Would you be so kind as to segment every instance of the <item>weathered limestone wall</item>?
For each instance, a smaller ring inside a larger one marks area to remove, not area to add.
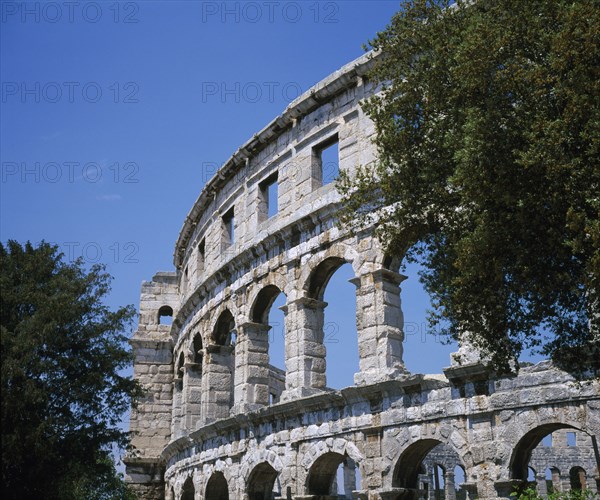
[[[508,497],[507,488],[519,482],[511,478],[511,465],[526,455],[527,435],[531,430],[548,426],[574,427],[596,436],[600,431],[598,383],[581,388],[567,375],[544,363],[524,370],[519,379],[503,379],[494,384],[496,388],[490,395],[467,397],[453,396],[453,385],[442,377],[414,375],[400,381],[391,381],[371,386],[350,388],[283,403],[249,414],[232,416],[191,433],[188,437],[172,442],[164,451],[167,485],[175,494],[188,477],[193,477],[198,499],[215,498],[205,488],[214,471],[222,471],[228,483],[229,498],[245,499],[253,469],[262,463],[268,462],[277,472],[282,491],[290,490],[293,498],[316,498],[310,488],[312,476],[324,468],[319,460],[324,457],[341,461],[347,457],[358,465],[361,484],[355,491],[364,498],[399,498],[417,486],[419,461],[440,444],[444,444],[466,471],[466,482],[461,486],[482,498]],[[535,405],[526,402],[535,386],[539,389]],[[504,398],[510,395],[513,409],[504,409]],[[544,389],[557,395],[550,400],[544,399]],[[595,478],[596,471],[589,471],[590,482]]]
[[[163,467],[160,461],[160,455],[171,438],[171,428],[173,416],[173,344],[170,325],[160,324],[159,310],[168,306],[174,312],[178,304],[176,273],[157,273],[150,282],[143,282],[142,289],[138,330],[130,341],[134,352],[134,376],[140,383],[146,392],[138,407],[131,410],[130,429],[133,434],[132,444],[135,449],[131,456],[126,459],[128,479],[143,498],[151,500],[164,498],[162,482]]]
[[[334,499],[339,488],[347,498],[378,499],[418,498],[420,463],[433,448],[443,443],[460,462],[466,475],[465,489],[481,498],[506,498],[514,485],[524,485],[531,451],[546,433],[572,427],[594,437],[599,431],[599,382],[578,387],[569,375],[544,364],[525,369],[518,378],[493,379],[467,346],[468,358],[455,358],[443,375],[414,375],[407,372],[403,362],[403,318],[399,289],[405,277],[398,273],[401,256],[386,255],[370,227],[352,235],[336,226],[335,212],[341,198],[330,181],[331,165],[324,164],[322,149],[332,146],[338,153],[339,169],[350,173],[376,160],[373,123],[364,115],[359,102],[376,91],[364,76],[371,63],[369,54],[338,70],[289,105],[285,111],[239,149],[208,182],[184,222],[174,252],[175,273],[160,273],[142,287],[139,328],[132,340],[136,358],[134,374],[148,390],[147,396],[130,418],[138,455],[127,460],[127,474],[144,498],[165,498],[174,500],[271,499],[275,493],[285,499]],[[354,274],[359,363],[353,386],[337,392],[327,388],[326,375],[327,347],[324,341],[324,292],[331,275],[344,263],[351,263]],[[268,313],[277,295],[285,295],[285,371],[270,365]],[[277,214],[268,218],[267,185],[277,181]],[[159,325],[159,312],[167,307],[174,317],[171,325]],[[599,477],[597,468],[588,472],[590,479]]]

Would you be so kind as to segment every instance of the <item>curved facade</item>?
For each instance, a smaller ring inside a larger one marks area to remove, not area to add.
[[[515,379],[493,379],[475,359],[457,355],[443,375],[408,374],[402,362],[403,339],[399,265],[402,256],[387,256],[369,228],[352,235],[336,226],[335,213],[340,198],[331,181],[337,169],[351,172],[376,160],[373,124],[360,108],[360,101],[375,91],[364,75],[372,62],[367,54],[334,73],[291,103],[285,111],[233,154],[203,190],[183,224],[174,252],[175,273],[161,273],[142,285],[139,327],[132,340],[135,354],[134,374],[148,390],[145,398],[130,416],[135,452],[126,460],[128,479],[145,499],[217,499],[418,498],[422,493],[422,462],[429,452],[443,443],[465,472],[463,489],[484,498],[505,497],[513,486],[527,481],[527,466],[532,450],[546,433],[574,427],[594,440],[600,429],[598,382],[578,387],[570,376],[545,363],[526,369]],[[324,341],[324,291],[334,271],[350,262],[355,276],[359,366],[354,385],[338,392],[327,388],[326,372],[327,350]],[[268,312],[279,294],[285,295],[285,371],[269,364]],[[587,484],[595,487],[599,472],[596,459],[595,470],[586,470]],[[171,325],[161,320],[172,316]]]

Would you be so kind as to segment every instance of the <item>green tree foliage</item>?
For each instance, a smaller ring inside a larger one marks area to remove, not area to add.
[[[468,333],[498,371],[511,371],[511,360],[524,349],[540,352],[575,370],[599,373],[600,290],[600,9],[596,0],[483,0],[451,2],[417,0],[405,2],[388,27],[369,43],[378,56],[369,77],[382,91],[363,105],[376,126],[379,163],[361,167],[354,178],[342,174],[338,183],[344,202],[340,216],[342,223],[358,225],[377,220],[377,233],[391,254],[406,256],[408,261],[420,261],[424,268],[421,278],[432,300],[430,327],[457,340],[460,331]]]
[[[122,415],[139,395],[139,384],[118,372],[131,364],[131,354],[125,346],[126,337],[122,333],[131,322],[135,311],[131,305],[111,312],[101,301],[110,290],[110,277],[99,264],[86,271],[81,260],[66,263],[56,247],[42,242],[38,247],[9,240],[6,246],[0,243],[0,327],[1,331],[2,499],[89,499],[128,498],[122,480],[116,475],[111,456],[111,446],[126,447],[128,435],[120,427]]]
[[[545,497],[543,497],[537,493],[535,487],[530,487],[519,493],[517,492],[511,493],[511,497],[513,497],[517,500],[590,500],[599,499],[598,495],[588,490],[584,491],[578,490],[572,490],[565,492],[550,493]]]

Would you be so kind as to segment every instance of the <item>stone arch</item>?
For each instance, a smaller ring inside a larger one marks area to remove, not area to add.
[[[307,293],[308,297],[314,299],[322,301],[326,287],[334,273],[343,265],[348,262],[343,258],[337,257],[327,257],[315,267],[311,273],[307,282]]]
[[[199,365],[200,370],[203,368],[201,368],[204,356],[204,344],[202,335],[200,331],[197,331],[192,337],[192,339],[190,340],[188,349],[190,361],[194,364]]]
[[[262,463],[267,463],[278,473],[283,472],[284,466],[279,456],[272,450],[263,450],[258,451],[258,450],[246,455],[243,461],[241,471],[244,484],[247,484],[253,469]]]
[[[177,358],[177,362],[175,366],[175,370],[174,377],[177,383],[177,381],[183,382],[183,379],[185,360],[185,356],[183,351],[182,350]]]
[[[410,481],[414,483],[418,479],[419,467],[425,457],[437,446],[441,444],[455,455],[454,459],[468,474],[473,464],[471,453],[468,445],[469,441],[464,429],[458,428],[450,423],[443,423],[439,425],[415,425],[403,428],[384,437],[382,445],[388,449],[389,465],[385,469],[390,471],[384,474],[384,483],[387,488],[402,487],[399,483]]]
[[[213,472],[206,484],[205,491],[204,500],[229,500],[229,490],[228,483],[223,473],[223,472],[217,470]]]
[[[192,477],[188,477],[183,484],[181,494],[181,500],[195,500],[195,488],[194,486]]]
[[[457,489],[460,489],[465,482],[467,482],[467,476],[466,472],[465,467],[460,464],[456,464],[453,468],[454,477],[455,485]],[[461,478],[461,480],[458,479]]]
[[[172,307],[167,305],[163,305],[158,309],[157,316],[157,323],[160,324],[170,324],[164,318],[173,318],[173,309]]]
[[[328,248],[313,255],[306,261],[302,262],[301,273],[298,283],[297,291],[303,291],[306,297],[322,300],[323,293],[329,280],[338,268],[345,263],[351,263],[355,276],[359,276],[362,268],[364,264],[364,260],[361,255],[349,241],[345,241],[336,243]]]
[[[235,331],[236,323],[233,315],[228,308],[225,308],[219,315],[212,330],[212,335],[211,339],[214,344],[221,346],[229,346],[234,344],[235,340],[233,332]]]
[[[302,468],[298,478],[298,485],[304,484],[304,493],[311,494],[310,491],[321,491],[332,485],[336,475],[339,465],[345,463],[350,464],[358,470],[363,460],[363,456],[357,447],[353,443],[342,438],[336,438],[314,443],[304,450],[301,461]]]
[[[266,403],[271,404],[279,402],[280,397],[285,387],[285,349],[286,343],[285,334],[290,327],[286,328],[287,295],[283,289],[283,284],[279,275],[275,274],[268,279],[256,286],[250,297],[249,322],[245,331],[250,347],[255,353],[260,352],[268,358],[268,369],[265,374],[268,393]],[[275,303],[281,296],[285,299],[284,307],[280,308],[285,316],[274,326],[269,324],[270,315]]]
[[[332,485],[335,480],[338,467],[344,461],[345,456],[339,453],[328,451],[317,458],[309,470],[306,483],[307,491],[309,495],[319,495],[326,496],[338,493],[331,491]]]
[[[587,433],[586,430],[571,423],[561,422],[552,422],[538,425],[530,429],[524,434],[520,438],[513,448],[509,464],[509,478],[523,481],[527,481],[528,475],[528,467],[532,453],[546,435],[560,429],[572,429]],[[595,440],[595,436],[591,434],[592,440]]]
[[[237,325],[234,316],[228,307],[223,306],[216,311],[216,319],[212,325],[209,343],[205,347],[206,358],[202,378],[202,408],[203,420],[224,418],[228,416],[234,403],[234,388],[236,368],[236,345]]]
[[[250,311],[250,321],[255,323],[268,324],[268,315],[273,303],[282,291],[276,284],[269,284],[259,289],[252,302],[252,305]]]
[[[188,346],[186,350],[186,364],[185,392],[182,399],[182,414],[185,429],[191,431],[195,429],[202,417],[202,408],[201,401],[203,389],[202,385],[204,366],[205,351],[201,332],[197,330],[188,342]]]
[[[348,355],[352,356],[352,361],[348,364],[344,383],[332,384],[332,379],[327,378],[327,367],[331,365],[331,342],[340,342],[336,335],[338,327],[337,323],[328,322],[326,308],[328,304],[324,300],[325,292],[332,277],[343,265],[348,264],[352,267],[351,281],[354,285],[351,291],[353,308],[357,307],[357,286],[359,273],[363,260],[355,248],[346,242],[340,242],[312,256],[302,263],[300,276],[295,294],[299,297],[296,302],[297,324],[311,325],[301,333],[300,350],[304,350],[304,365],[310,373],[304,373],[299,378],[312,389],[322,390],[329,386],[340,388],[353,384],[355,375],[360,369],[360,349],[358,345],[359,331],[356,314],[352,314],[352,324],[347,324],[348,334],[352,333],[352,351],[348,350]]]
[[[587,486],[587,479],[586,472],[584,468],[580,466],[575,466],[570,469],[569,474],[569,481],[571,490],[578,491],[582,491],[586,490]]]
[[[246,484],[246,489],[248,500],[273,500],[273,492],[279,472],[267,461],[263,461],[256,465],[252,470]]]
[[[556,492],[560,490],[560,483],[561,473],[559,468],[555,466],[551,465],[552,466],[547,467],[545,473],[546,473],[546,477],[550,480],[551,490],[552,492]],[[547,477],[548,476],[549,474],[550,478]]]
[[[364,457],[354,443],[342,438],[336,438],[312,444],[303,454],[303,458],[301,462],[305,470],[310,470],[318,458],[326,453],[333,452],[343,456],[344,455],[348,455],[355,463],[359,464],[363,461]]]
[[[403,451],[396,463],[393,474],[393,486],[398,487],[412,489],[416,489],[418,485],[419,467],[429,452],[443,441],[432,438],[424,438],[412,443],[407,447]]]

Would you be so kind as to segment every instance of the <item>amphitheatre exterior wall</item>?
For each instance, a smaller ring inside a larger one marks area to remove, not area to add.
[[[271,499],[275,493],[286,499],[338,498],[337,489],[343,490],[346,498],[419,498],[419,464],[436,445],[445,444],[458,459],[465,472],[464,488],[478,498],[506,498],[514,485],[525,483],[530,453],[546,433],[571,427],[588,435],[596,469],[587,471],[589,488],[597,487],[599,462],[595,437],[600,431],[600,387],[597,380],[578,385],[571,376],[545,363],[523,369],[517,378],[496,378],[475,360],[465,364],[455,357],[444,374],[411,374],[404,368],[400,286],[405,277],[398,272],[401,256],[386,256],[371,227],[352,234],[335,225],[339,196],[329,178],[334,169],[323,161],[322,150],[336,148],[340,169],[352,173],[360,165],[371,165],[376,159],[373,124],[363,112],[359,102],[377,91],[364,76],[372,63],[369,53],[334,73],[290,104],[286,110],[233,154],[214,177],[210,179],[185,220],[175,248],[173,273],[161,273],[142,285],[139,328],[131,340],[135,355],[134,375],[147,389],[146,397],[130,415],[135,451],[126,461],[128,480],[144,499]],[[323,336],[324,290],[332,274],[345,262],[353,265],[360,367],[354,385],[338,392],[328,388],[325,371],[327,351]],[[285,294],[285,371],[269,365],[267,316],[270,308],[278,294]],[[277,213],[269,218],[268,186],[277,183]],[[340,466],[344,486],[336,483]],[[164,324],[160,319],[170,316],[173,324]]]

